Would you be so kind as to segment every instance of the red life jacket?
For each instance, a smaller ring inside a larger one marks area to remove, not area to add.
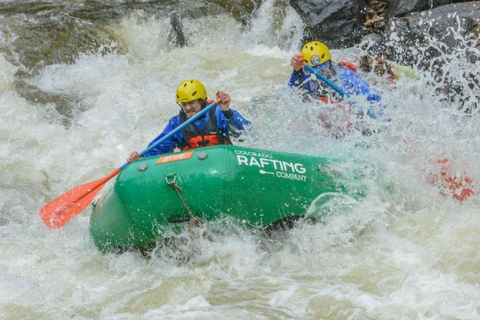
[[[193,149],[222,144],[231,144],[228,134],[220,132],[218,128],[215,113],[216,108],[212,108],[209,113],[209,120],[205,124],[205,125],[202,131],[196,126],[192,123],[184,128],[182,132],[184,139],[184,141],[181,147],[182,150],[186,150]],[[180,123],[183,123],[187,120],[186,115],[182,110],[179,115],[180,117]]]

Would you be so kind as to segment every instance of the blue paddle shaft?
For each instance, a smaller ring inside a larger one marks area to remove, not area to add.
[[[199,112],[195,115],[173,130],[160,139],[152,145],[143,151],[139,154],[139,157],[142,157],[160,144],[162,143],[174,135],[178,132],[198,119],[208,112],[218,104],[214,101]],[[119,166],[119,170],[122,170],[130,164],[131,163],[127,162],[120,167]]]
[[[306,69],[317,76],[319,79],[323,81],[332,88],[336,91],[343,96],[349,97],[349,95],[344,91],[329,80],[323,75],[308,64],[305,64],[305,69]]]

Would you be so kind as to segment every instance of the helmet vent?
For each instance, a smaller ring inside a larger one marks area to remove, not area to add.
[[[192,97],[196,95],[197,91],[195,91],[192,93]]]

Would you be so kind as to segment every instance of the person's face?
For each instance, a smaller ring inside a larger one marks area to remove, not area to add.
[[[197,99],[189,102],[182,102],[181,105],[188,119],[189,118],[190,118],[196,114],[201,110],[202,103],[201,99]]]
[[[328,61],[316,66],[313,68],[317,71],[323,74],[324,75],[328,75],[328,74],[330,63],[329,61]]]

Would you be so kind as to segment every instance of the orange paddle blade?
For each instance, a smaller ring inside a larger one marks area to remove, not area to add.
[[[40,215],[47,226],[52,229],[60,228],[61,227],[86,208],[105,184],[109,180],[121,171],[117,168],[107,176],[101,179],[90,182],[72,189],[45,205],[40,211]]]

